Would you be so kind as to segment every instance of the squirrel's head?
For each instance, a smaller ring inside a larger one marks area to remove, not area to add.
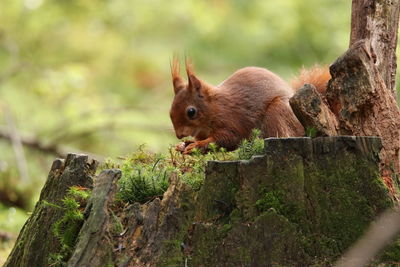
[[[210,120],[208,108],[211,87],[196,77],[189,62],[186,60],[186,69],[188,80],[187,85],[179,74],[179,61],[175,56],[171,66],[171,71],[173,84],[175,95],[170,111],[170,115],[177,138],[180,139],[184,137],[191,136],[195,137],[199,139],[204,139],[208,137],[210,133],[209,120]]]

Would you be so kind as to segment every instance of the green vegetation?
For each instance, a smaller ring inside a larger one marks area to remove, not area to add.
[[[260,139],[261,133],[261,131],[257,129],[254,129],[250,138],[242,140],[241,144],[238,149],[237,152],[237,158],[241,160],[247,160],[251,158],[252,156],[257,155],[263,154],[264,150],[264,141],[261,137]]]
[[[152,154],[144,152],[141,148],[139,151],[125,160],[121,166],[121,170],[123,175],[119,182],[120,189],[119,194],[120,198],[125,202],[135,203],[136,202],[143,203],[148,201],[155,197],[163,194],[166,190],[168,186],[168,180],[173,170],[173,168],[167,165],[164,156],[159,154]]]
[[[317,132],[316,128],[312,127],[307,127],[306,130],[306,136],[311,138],[315,138],[317,133]]]
[[[382,254],[380,260],[387,262],[389,262],[395,266],[399,263],[400,259],[400,238],[398,238],[395,242],[387,248],[385,250]]]
[[[138,203],[142,204],[152,200],[156,197],[161,197],[168,188],[171,176],[175,175],[190,187],[184,185],[188,189],[185,201],[181,203],[183,209],[189,209],[194,192],[200,189],[204,180],[206,164],[210,160],[234,160],[239,159],[240,151],[246,150],[247,155],[259,152],[260,145],[263,141],[255,131],[250,141],[244,141],[238,150],[229,153],[213,144],[209,148],[209,152],[205,155],[196,150],[194,155],[184,155],[170,147],[169,154],[152,153],[147,151],[144,146],[139,147],[137,152],[124,159],[120,164],[110,159],[106,160],[100,169],[119,167],[123,174],[119,182],[119,186],[116,201],[112,203],[111,214],[111,221],[110,231],[114,234],[119,234],[125,230],[120,217],[122,209],[129,203]],[[48,258],[50,266],[65,266],[76,244],[78,235],[84,221],[84,211],[91,192],[86,188],[74,186],[70,187],[65,197],[60,201],[45,201],[38,207],[43,208],[60,210],[62,217],[53,224],[52,231],[55,238],[59,241],[60,249],[50,254]],[[181,253],[179,246],[176,242],[167,247],[165,253],[171,251],[177,252],[178,258]],[[185,232],[181,232],[178,237],[183,238]],[[20,240],[19,244],[24,242]],[[189,222],[185,230],[190,224]]]
[[[77,241],[78,234],[83,223],[84,217],[83,212],[87,201],[90,195],[90,191],[87,189],[74,186],[70,188],[67,194],[62,201],[61,205],[45,202],[44,204],[54,208],[61,209],[65,212],[62,218],[53,225],[53,234],[59,239],[61,246],[61,252],[52,254],[49,257],[49,264],[56,267],[65,266],[66,262],[69,258]]]
[[[170,146],[168,154],[153,153],[148,152],[144,146],[140,146],[136,152],[128,156],[119,164],[111,159],[107,159],[100,169],[113,168],[120,168],[122,172],[122,176],[119,182],[119,189],[118,198],[124,202],[134,203],[135,202],[144,203],[151,200],[155,197],[162,196],[168,187],[169,183],[169,178],[174,172],[184,182],[197,192],[200,189],[204,181],[205,169],[207,162],[217,160],[221,161],[250,159],[253,155],[262,154],[264,147],[264,141],[260,136],[260,130],[254,130],[249,140],[243,140],[238,149],[232,152],[227,152],[224,148],[219,148],[214,144],[210,144],[208,153],[203,154],[198,151],[194,151],[193,155],[183,155]]]
[[[284,196],[285,192],[281,190],[275,190],[275,191],[264,188],[265,189],[261,190],[263,192],[262,196],[263,197],[256,201],[256,206],[259,211],[260,212],[264,212],[269,210],[270,209],[274,209],[277,213],[285,215],[286,214],[288,214],[284,212],[285,207],[285,203],[283,203]]]

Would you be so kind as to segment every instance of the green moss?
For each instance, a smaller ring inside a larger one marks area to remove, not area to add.
[[[216,221],[220,224],[230,223],[230,214],[236,207],[236,196],[240,185],[237,174],[237,163],[233,162],[210,162],[206,168],[207,178],[204,185],[198,194],[197,201],[199,204],[197,208],[197,216],[199,220],[209,220]],[[223,179],[219,176],[223,174]]]
[[[219,254],[218,248],[221,244],[222,238],[225,235],[221,235],[218,227],[212,225],[196,224],[195,229],[194,236],[192,238],[196,245],[193,249],[191,260],[189,263],[190,266],[218,266],[219,258]]]
[[[168,154],[155,154],[145,151],[145,147],[141,146],[138,151],[128,156],[120,163],[116,163],[109,159],[105,162],[101,168],[116,167],[120,168],[122,172],[122,177],[119,182],[119,191],[118,198],[125,202],[133,203],[135,202],[144,203],[156,197],[160,197],[167,190],[169,183],[169,178],[172,173],[177,173],[181,180],[191,187],[193,190],[198,191],[203,186],[206,165],[209,160],[225,160],[233,158],[235,154],[231,152],[229,153],[222,149],[217,149],[214,145],[212,150],[206,154],[196,153],[192,155],[183,155],[171,147]]]
[[[267,262],[275,258],[274,264],[285,266],[303,261],[304,265],[329,265],[363,234],[376,215],[394,204],[380,178],[377,162],[374,158],[368,158],[349,150],[340,154],[328,153],[322,158],[307,161],[300,150],[282,154],[268,154],[250,161],[225,163],[221,162],[211,163],[207,171],[207,179],[198,196],[199,205],[196,217],[199,221],[192,241],[195,245],[192,260],[193,265],[202,264],[211,266],[223,262],[229,262],[234,265],[252,266],[251,259]],[[395,260],[398,252],[395,245],[392,250],[386,254],[388,262]],[[224,207],[231,207],[224,213]],[[215,203],[225,203],[222,207]],[[328,151],[333,148],[323,147]],[[262,232],[256,231],[263,228]]]
[[[308,202],[308,218],[304,223],[304,228],[312,241],[306,248],[309,253],[332,260],[339,256],[342,252],[354,243],[365,231],[375,216],[387,208],[393,205],[386,188],[381,181],[376,163],[361,159],[351,154],[343,154],[342,159],[334,158],[327,158],[322,161],[320,166],[314,166],[310,165],[308,177],[305,184],[305,191]]]
[[[232,228],[232,224],[225,224],[220,228],[221,236],[225,236],[228,235],[228,234],[231,230]]]
[[[112,234],[117,235],[121,234],[123,232],[124,228],[119,218],[114,213],[110,208],[111,218],[110,216],[111,225],[111,229],[110,229]]]
[[[261,131],[257,129],[254,129],[249,139],[244,139],[241,143],[239,147],[236,152],[237,158],[237,159],[242,160],[249,160],[252,156],[256,155],[260,155],[263,154],[264,150],[264,139],[261,138]]]
[[[284,214],[285,204],[283,200],[284,198],[284,193],[282,190],[268,191],[269,190],[265,188],[261,190],[263,191],[263,197],[256,201],[256,206],[260,213],[268,210],[271,208],[275,209],[278,213]]]
[[[306,131],[306,136],[311,138],[315,138],[317,134],[317,131],[315,127],[307,127],[305,133]]]
[[[386,248],[382,254],[379,259],[379,262],[383,262],[389,264],[394,264],[392,265],[399,264],[400,260],[400,238],[399,238],[391,244],[388,248]]]
[[[230,220],[230,223],[233,224],[241,220],[242,220],[243,216],[240,211],[240,210],[236,208],[234,209],[233,209],[229,216]]]
[[[238,222],[230,224],[218,225],[206,223],[202,223],[196,224],[191,241],[194,245],[190,265],[199,266],[217,266],[221,265],[228,266],[254,266],[260,263],[270,266],[274,266],[278,264],[285,266],[292,266],[304,263],[305,255],[300,245],[301,235],[297,234],[296,226],[290,222],[284,217],[271,210],[256,217],[250,222]]]
[[[274,190],[270,191],[266,188],[262,189],[263,193],[261,198],[256,201],[256,207],[260,213],[265,212],[272,209],[279,214],[284,216],[289,219],[293,223],[302,223],[305,211],[304,207],[296,202],[294,203],[286,197],[287,193],[282,190]]]
[[[244,159],[248,159],[257,154],[262,154],[264,147],[264,140],[260,138],[260,131],[255,130],[249,140],[244,140],[236,151],[228,152],[223,148],[219,148],[214,144],[210,144],[208,153],[203,154],[196,150],[190,155],[183,155],[175,150],[174,148],[170,148],[167,154],[156,154],[146,151],[145,146],[140,146],[137,152],[127,156],[124,160],[120,162],[108,159],[100,166],[99,170],[110,168],[120,168],[122,172],[122,177],[119,182],[120,189],[117,197],[125,202],[133,203],[135,202],[144,203],[156,197],[161,197],[168,187],[168,179],[173,172],[177,173],[180,179],[196,191],[200,190],[204,182],[206,166],[208,161],[222,161]]]
[[[163,267],[163,266],[167,267],[168,266],[182,266],[185,259],[184,253],[183,255],[182,250],[182,243],[184,243],[180,240],[167,240],[163,242],[163,249],[165,253],[157,264],[157,266]]]
[[[235,252],[232,256],[232,259],[234,262],[238,262],[242,263],[242,267],[245,263],[245,265],[250,265],[251,263],[252,256],[251,253],[250,248],[245,246],[238,246]]]
[[[65,256],[60,253],[53,253],[49,255],[49,266],[60,267],[68,266],[67,265],[67,263],[64,257]]]
[[[120,190],[117,196],[125,202],[133,203],[135,202],[144,203],[154,198],[154,197],[162,195],[168,187],[168,179],[174,169],[165,164],[165,158],[163,155],[144,152],[141,148],[139,151],[133,154],[124,161],[121,165],[122,176],[119,182]]]
[[[63,217],[54,223],[52,231],[55,237],[60,241],[61,249],[58,253],[53,253],[49,255],[49,265],[54,266],[65,266],[76,244],[79,232],[82,226],[84,219],[83,213],[86,202],[90,195],[90,191],[85,188],[73,186],[68,191],[65,197],[61,200],[61,204],[59,205],[52,203],[45,202],[44,205],[53,208],[62,209],[64,213]]]
[[[168,183],[163,174],[168,177],[175,171],[181,180],[197,192],[196,220],[192,225],[191,215],[182,219],[181,229],[168,241],[164,243],[159,266],[174,266],[181,265],[190,258],[182,250],[181,244],[188,243],[193,244],[190,265],[201,265],[216,266],[222,262],[247,266],[251,266],[254,259],[277,265],[286,266],[300,262],[305,265],[329,265],[361,236],[375,216],[393,204],[384,185],[380,179],[375,157],[367,158],[346,150],[341,151],[340,156],[332,152],[333,147],[323,147],[328,153],[322,153],[323,157],[308,160],[309,155],[303,155],[304,151],[289,148],[289,153],[267,153],[252,160],[220,162],[220,160],[248,159],[261,151],[260,141],[256,138],[243,142],[239,150],[227,153],[212,145],[208,154],[196,153],[190,156],[183,155],[171,149],[168,155],[153,154],[141,151],[128,157],[120,165],[125,175],[119,190],[127,196],[122,200],[130,202],[138,201],[142,203],[160,195],[166,190]],[[387,262],[394,261],[398,255],[398,248],[394,245],[393,249],[385,254]],[[192,202],[181,198],[182,208],[189,214],[194,208]],[[138,181],[128,183],[129,179]]]

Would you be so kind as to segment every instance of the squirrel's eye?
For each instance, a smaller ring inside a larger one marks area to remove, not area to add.
[[[196,109],[193,107],[189,107],[187,110],[187,116],[191,119],[193,119],[195,117],[196,113]]]

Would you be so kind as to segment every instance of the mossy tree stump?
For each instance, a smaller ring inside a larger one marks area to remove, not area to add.
[[[314,139],[306,138],[266,139],[265,155],[258,156],[249,161],[229,162],[210,162],[205,183],[198,196],[195,223],[187,242],[192,245],[190,258],[193,266],[271,266],[275,264],[289,266],[329,265],[354,242],[361,236],[370,223],[379,213],[392,206],[393,202],[385,186],[380,180],[378,164],[381,145],[379,137],[328,137]]]
[[[338,137],[266,139],[265,153],[254,157],[250,160],[225,162],[215,161],[209,162],[206,170],[204,183],[200,191],[195,192],[175,175],[171,175],[169,188],[162,197],[157,197],[145,204],[134,203],[115,210],[116,182],[120,176],[119,170],[104,170],[95,180],[94,188],[85,211],[85,219],[81,226],[77,241],[70,258],[64,262],[67,266],[181,266],[185,264],[192,266],[288,266],[330,265],[363,234],[369,225],[381,212],[393,206],[394,201],[380,178],[379,169],[379,152],[382,146],[379,137]],[[5,266],[48,266],[49,253],[55,253],[61,248],[49,229],[61,215],[52,214],[51,218],[43,216],[44,211],[51,212],[39,204],[45,199],[57,203],[64,194],[58,193],[51,198],[43,197],[54,191],[61,190],[54,177],[68,176],[71,185],[90,180],[87,171],[94,168],[85,159],[75,156],[68,156],[76,159],[67,164],[58,161],[53,166],[37,207],[22,231],[15,247]],[[397,245],[383,258],[376,258],[377,262],[387,262],[400,261]],[[71,162],[79,161],[82,172],[74,171]],[[72,173],[80,179],[70,177]]]
[[[88,157],[84,155],[69,154],[65,160],[57,159],[53,163],[46,182],[43,188],[39,199],[32,214],[25,224],[21,231],[14,247],[5,265],[10,267],[21,266],[48,266],[49,259],[49,255],[57,252],[61,250],[61,245],[59,241],[52,232],[53,226],[56,222],[62,218],[64,211],[60,209],[56,209],[47,204],[48,203],[59,205],[66,195],[69,188],[73,186],[79,186],[92,189],[93,183],[92,177],[97,166],[97,162],[88,160]]]

